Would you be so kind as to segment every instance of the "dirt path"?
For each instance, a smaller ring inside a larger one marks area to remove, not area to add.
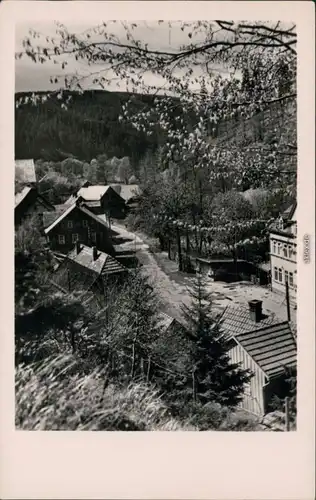
[[[119,245],[120,249],[135,251],[139,262],[143,265],[142,269],[149,277],[162,302],[162,309],[168,314],[177,319],[181,320],[182,316],[181,307],[184,302],[187,306],[190,302],[189,292],[182,286],[170,277],[165,271],[157,260],[157,256],[150,251],[150,244],[154,244],[156,241],[140,233],[132,233],[122,226],[117,224],[112,224],[111,229],[126,241]]]

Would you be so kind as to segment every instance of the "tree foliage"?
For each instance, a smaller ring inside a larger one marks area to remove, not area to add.
[[[241,369],[239,365],[231,362],[228,353],[228,342],[221,332],[217,322],[212,318],[211,311],[210,297],[206,291],[204,278],[198,273],[193,287],[191,293],[192,302],[191,306],[184,306],[184,314],[190,331],[194,338],[192,346],[193,375],[195,382],[196,398],[205,404],[210,401],[219,403],[226,406],[235,406],[240,400],[242,396],[244,384],[250,380],[252,374],[247,370]]]
[[[285,105],[296,97],[296,39],[295,26],[282,23],[217,20],[210,22],[205,21],[187,22],[168,22],[158,21],[157,29],[177,30],[183,34],[183,44],[163,51],[137,36],[140,23],[122,23],[124,33],[119,36],[115,33],[115,21],[96,26],[80,34],[71,33],[64,25],[57,23],[56,36],[43,38],[32,29],[24,42],[24,51],[17,54],[17,58],[28,56],[36,63],[44,64],[49,60],[59,63],[65,74],[61,77],[55,77],[55,82],[62,89],[76,89],[82,93],[88,76],[67,74],[68,55],[89,65],[93,74],[93,85],[105,88],[114,78],[133,93],[127,102],[122,103],[121,122],[133,128],[139,133],[150,137],[158,133],[166,138],[163,144],[165,163],[172,161],[195,168],[204,168],[212,164],[211,179],[215,182],[233,179],[235,187],[250,183],[259,185],[283,175],[277,160],[280,154],[295,154],[296,144],[280,144],[280,137],[268,148],[258,148],[255,152],[249,147],[240,145],[234,151],[216,146],[212,140],[217,135],[218,127],[229,120],[243,122],[275,104]],[[137,93],[155,95],[153,106],[143,105],[136,109]],[[149,73],[154,75],[160,83],[148,83],[145,76]],[[66,107],[69,95],[64,103],[62,92],[57,91],[57,96]],[[95,64],[103,65],[97,72],[92,71]]]

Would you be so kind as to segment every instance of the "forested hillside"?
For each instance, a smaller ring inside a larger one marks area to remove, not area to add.
[[[65,109],[56,96],[43,101],[43,99],[35,105],[31,103],[31,93],[16,94],[16,100],[29,97],[29,102],[16,108],[15,147],[15,158],[31,158],[57,162],[73,156],[82,161],[88,162],[100,155],[105,154],[108,158],[129,156],[132,164],[137,167],[140,161],[148,151],[153,152],[167,141],[165,135],[157,123],[155,134],[149,135],[119,120],[123,105],[132,99],[136,111],[150,109],[153,104],[153,97],[144,95],[133,95],[121,92],[87,91],[81,95],[76,92],[71,92],[71,100]],[[278,168],[282,173],[282,183],[293,185],[296,181],[295,171],[297,158],[296,143],[296,105],[294,99],[289,101],[274,103],[251,118],[234,117],[221,123],[210,132],[212,143],[221,149],[233,151],[235,146],[238,150],[247,148],[247,158],[254,158],[259,149],[261,155],[265,152],[268,162],[277,145],[277,158]],[[284,174],[289,170],[289,175]]]
[[[30,158],[57,161],[73,156],[83,161],[89,161],[99,155],[106,153],[108,157],[118,157],[129,156],[133,162],[137,162],[144,154],[148,148],[155,148],[159,138],[154,136],[148,138],[145,134],[137,132],[130,126],[120,123],[118,119],[121,112],[122,103],[129,99],[129,94],[101,91],[87,91],[82,95],[75,92],[71,93],[72,98],[66,110],[55,96],[35,105],[30,101],[22,106],[16,108],[15,151],[16,158]],[[146,102],[150,105],[152,98],[139,95],[134,100],[136,110],[141,108]],[[15,95],[17,100],[22,97],[31,97],[31,93],[20,93]],[[41,92],[42,97],[46,93]]]

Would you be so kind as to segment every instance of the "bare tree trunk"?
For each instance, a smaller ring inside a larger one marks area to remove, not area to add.
[[[196,381],[195,374],[195,370],[193,367],[192,374],[192,390],[193,400],[196,401]]]
[[[75,332],[73,327],[71,325],[70,330],[71,344],[72,348],[72,352],[74,353],[76,348],[75,341]]]
[[[190,248],[189,233],[188,229],[186,229],[186,252],[188,255]]]
[[[132,350],[132,358],[131,375],[130,374],[132,380],[134,378],[135,368],[135,344],[136,340],[133,341]]]
[[[151,361],[151,360],[150,356],[148,359],[147,373],[146,376],[146,381],[148,384],[150,377]]]
[[[204,237],[203,239],[203,233],[201,230],[200,234],[199,249],[199,254],[201,254],[202,250],[203,241]]]
[[[180,232],[178,226],[176,230],[177,240],[178,253],[179,265],[179,271],[181,271],[183,270],[182,261],[182,256],[181,243]]]

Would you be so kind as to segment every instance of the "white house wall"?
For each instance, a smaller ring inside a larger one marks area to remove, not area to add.
[[[248,385],[246,387],[242,402],[240,403],[239,407],[261,417],[264,413],[263,387],[266,382],[266,378],[265,374],[241,345],[237,344],[228,352],[232,363],[240,363],[242,369],[250,369],[254,374]]]
[[[284,235],[280,235],[272,232],[270,235],[270,251],[271,273],[271,280],[272,290],[280,293],[285,294],[285,273],[287,272],[289,277],[291,272],[293,275],[293,285],[289,284],[289,291],[290,297],[294,300],[296,300],[297,288],[297,265],[296,261],[297,255],[297,247],[296,238],[288,237]],[[275,272],[275,268],[282,270],[282,281],[276,279]],[[284,245],[287,249],[287,256],[284,255]],[[292,252],[290,256],[290,251]]]

